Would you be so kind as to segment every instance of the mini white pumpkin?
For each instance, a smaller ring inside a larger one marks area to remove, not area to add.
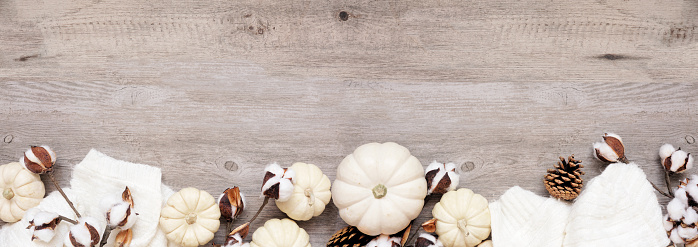
[[[0,220],[7,222],[15,222],[21,220],[26,211],[38,205],[42,200],[45,194],[45,187],[38,174],[35,174],[27,170],[18,162],[14,162],[0,166],[0,188],[2,191],[2,196],[0,199]]]
[[[490,214],[488,206],[488,201],[482,196],[469,189],[462,188],[455,191],[447,192],[435,206],[432,212],[433,216],[437,219],[436,224],[436,233],[445,247],[474,247],[480,243],[490,235]]]
[[[203,245],[213,239],[215,233],[219,228],[220,209],[214,198],[209,193],[193,188],[184,188],[170,197],[167,201],[166,206],[162,209],[160,219],[160,226],[169,240],[186,247],[191,247]]]
[[[373,236],[381,234],[391,235],[403,230],[421,212],[427,192],[427,184],[424,174],[424,170],[419,160],[410,154],[408,149],[396,143],[389,142],[383,144],[371,143],[360,146],[351,154],[345,157],[338,167],[335,181],[332,188],[332,198],[339,211],[341,218],[348,224],[357,227],[362,233]]]
[[[330,189],[331,183],[328,177],[315,165],[297,162],[290,167],[295,173],[294,181],[295,183],[292,195],[289,200],[282,202],[277,200],[276,204],[279,209],[288,215],[291,219],[304,221],[319,215],[324,211],[326,204],[328,204],[331,198],[331,194]]]
[[[258,228],[253,234],[252,238],[251,247],[311,247],[309,240],[309,236],[306,231],[298,226],[293,220],[287,219],[271,219],[266,221],[263,227]]]

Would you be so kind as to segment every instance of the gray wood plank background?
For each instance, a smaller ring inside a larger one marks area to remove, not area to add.
[[[17,160],[30,144],[48,144],[59,153],[57,177],[67,187],[71,168],[93,147],[115,158],[162,167],[164,182],[176,189],[192,186],[217,194],[228,186],[239,185],[248,196],[249,208],[239,222],[249,219],[261,202],[258,197],[263,166],[274,161],[286,166],[296,161],[317,164],[332,180],[340,160],[362,143],[394,141],[408,147],[425,166],[433,160],[458,163],[462,174],[460,186],[470,188],[493,201],[515,184],[547,197],[542,178],[560,156],[574,155],[584,161],[587,181],[600,173],[606,165],[592,159],[591,146],[607,130],[623,136],[629,159],[640,164],[653,182],[663,184],[657,153],[660,144],[671,143],[696,154],[698,107],[698,2],[686,0],[600,0],[550,1],[478,0],[332,1],[310,0],[143,1],[133,0],[0,0],[0,151],[0,164]],[[332,234],[345,225],[332,203],[321,216],[299,224],[311,234],[311,244],[322,247]],[[263,212],[262,219],[285,216],[272,205]],[[417,222],[429,219],[434,199],[426,207]],[[218,231],[216,242],[224,240],[224,231]]]

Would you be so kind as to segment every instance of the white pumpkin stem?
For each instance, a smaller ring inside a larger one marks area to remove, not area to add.
[[[376,199],[380,199],[384,197],[387,193],[387,188],[382,184],[377,184],[372,190],[373,194]]]
[[[308,198],[308,204],[309,206],[313,206],[315,199],[315,198],[314,194],[310,188],[308,188],[304,191],[304,195]]]
[[[67,202],[78,218],[79,218],[83,217],[81,215],[74,206],[73,204],[61,188],[55,178],[53,174],[53,170],[51,170],[48,172],[47,173],[54,185]]]
[[[467,228],[467,220],[465,219],[460,219],[462,220],[458,220],[456,224],[459,230],[465,234],[465,236],[469,236],[470,233],[469,232]]]
[[[185,216],[185,220],[187,224],[192,224],[196,223],[198,217],[197,216],[195,213],[190,213]]]
[[[11,188],[6,188],[3,192],[3,197],[8,200],[11,200],[15,195]]]

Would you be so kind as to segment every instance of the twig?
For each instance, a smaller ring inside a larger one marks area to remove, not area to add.
[[[58,218],[62,221],[66,221],[74,225],[78,224],[78,221],[76,221],[61,215],[59,215]]]
[[[267,204],[269,201],[269,197],[265,197],[265,198],[262,205],[260,207],[256,213],[253,217],[249,222],[251,224],[258,216],[262,210]]]
[[[675,197],[662,191],[658,188],[655,184],[648,180],[655,190],[659,193],[669,198],[673,198]]]
[[[228,233],[232,231],[232,228],[236,219],[237,218],[232,218],[234,219],[228,220],[227,219],[226,230]]]
[[[664,170],[665,177],[665,181],[667,188],[670,194],[671,192],[672,194],[672,191],[670,183],[670,178],[669,173],[666,169],[662,169]]]
[[[624,157],[621,157],[617,160],[620,161],[622,163],[628,164],[629,162],[629,161],[626,156],[622,156]]]
[[[115,228],[108,225],[104,233],[103,234],[102,239],[99,246],[101,247],[107,244],[107,242],[109,238],[110,234]]]
[[[54,185],[67,202],[78,218],[81,218],[81,215],[74,206],[73,204],[61,188],[55,178],[53,174],[53,171],[52,170],[48,172],[47,173]]]

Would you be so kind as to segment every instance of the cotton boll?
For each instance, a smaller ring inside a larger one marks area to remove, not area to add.
[[[32,172],[38,174],[42,174],[51,171],[56,161],[56,154],[50,147],[46,146],[31,146],[29,150],[26,151],[23,157],[19,161],[23,167]]]
[[[694,162],[694,159],[691,154],[688,154],[688,157],[686,161],[686,170],[691,169]]]
[[[661,146],[659,150],[659,155],[662,162],[663,163],[666,158],[670,156],[671,156],[672,153],[676,151],[674,147],[670,144],[665,144]]]
[[[456,189],[456,188],[459,184],[459,179],[460,175],[456,172],[456,164],[452,163],[447,163],[445,166],[446,170],[448,171],[448,175],[451,180],[451,184],[449,187],[449,191],[452,191]]]
[[[401,239],[397,237],[391,237],[388,235],[380,235],[380,236],[374,239],[364,246],[367,247],[392,247],[396,245],[400,247]]]
[[[277,201],[282,202],[288,201],[290,199],[294,189],[294,186],[290,180],[286,179],[281,179],[279,185],[279,189]]]
[[[684,215],[682,222],[683,223],[690,225],[693,224],[698,223],[698,212],[694,211],[696,210],[691,207],[688,207]]]
[[[281,202],[289,200],[293,191],[294,184],[293,179],[295,176],[295,171],[289,168],[281,168],[277,163],[272,163],[265,168],[265,174],[262,187],[262,194],[267,197],[275,199]]]
[[[415,242],[415,243],[414,247],[443,247],[443,244],[433,235],[425,233],[421,233]]]
[[[679,199],[683,204],[688,205],[688,195],[685,188],[679,187],[674,193],[675,198]]]
[[[685,242],[683,238],[680,237],[678,233],[678,229],[674,229],[669,233],[669,237],[672,242],[676,244],[682,244]]]
[[[690,197],[689,201],[691,199],[693,199],[694,201],[698,201],[698,200],[696,200],[698,197],[698,177],[695,176],[697,175],[693,175],[689,180],[685,187],[687,193]]]
[[[605,143],[600,142],[598,143],[594,143],[593,147],[594,147],[596,155],[594,156],[598,159],[605,162],[617,162],[619,158],[618,154],[614,151],[612,147]]]
[[[674,226],[674,222],[670,220],[668,214],[664,216],[663,225],[665,230],[668,232],[672,230]]]
[[[286,168],[285,172],[283,173],[283,177],[284,179],[288,179],[295,184],[294,179],[294,178],[296,174],[294,170],[290,168]]]
[[[59,215],[52,212],[42,211],[36,208],[32,208],[24,215],[30,224],[28,229],[32,235],[32,240],[36,240],[48,243],[56,236],[55,229],[60,222]]]
[[[688,157],[688,153],[684,152],[686,151],[679,150],[671,154],[670,158],[671,162],[671,165],[670,170],[676,172],[682,167],[687,165],[686,161]],[[688,167],[685,168],[688,169]]]
[[[595,156],[600,160],[606,162],[619,162],[626,163],[628,162],[624,152],[624,145],[621,139],[618,135],[611,133],[605,133],[603,137],[603,142],[596,143],[594,144]]]
[[[428,194],[443,194],[449,191],[455,190],[455,189],[459,183],[459,175],[455,171],[457,166],[453,163],[441,163],[434,161],[429,165],[425,171],[425,176],[427,183]]]
[[[118,227],[122,229],[128,229],[132,227],[135,223],[137,218],[135,214],[132,210],[131,205],[125,202],[121,202],[114,205],[110,210],[108,214],[107,221],[108,219],[108,225],[112,227]]]
[[[103,230],[100,228],[99,221],[94,218],[90,217],[84,217],[79,220],[78,224],[71,226],[69,234],[66,237],[64,244],[69,247],[75,247],[82,246],[93,247],[98,246]]]
[[[114,195],[110,195],[103,198],[102,199],[99,204],[99,208],[101,212],[105,214],[110,210],[113,205],[118,204],[118,203],[123,201],[121,198]]]
[[[265,172],[269,172],[275,175],[280,175],[284,173],[283,167],[282,169],[277,163],[273,163],[268,165],[265,167]]]
[[[679,199],[673,198],[667,205],[667,211],[669,216],[672,220],[679,221],[683,216],[686,210],[687,205],[683,204]]]
[[[248,247],[250,246],[249,243],[245,243],[244,244],[243,239],[240,234],[241,233],[236,233],[232,235],[230,235],[228,236],[226,242],[222,247]]]
[[[679,226],[678,228],[677,226],[677,231],[678,235],[684,239],[689,240],[690,240],[697,237],[698,235],[698,229],[697,229],[694,227],[685,227]]]

